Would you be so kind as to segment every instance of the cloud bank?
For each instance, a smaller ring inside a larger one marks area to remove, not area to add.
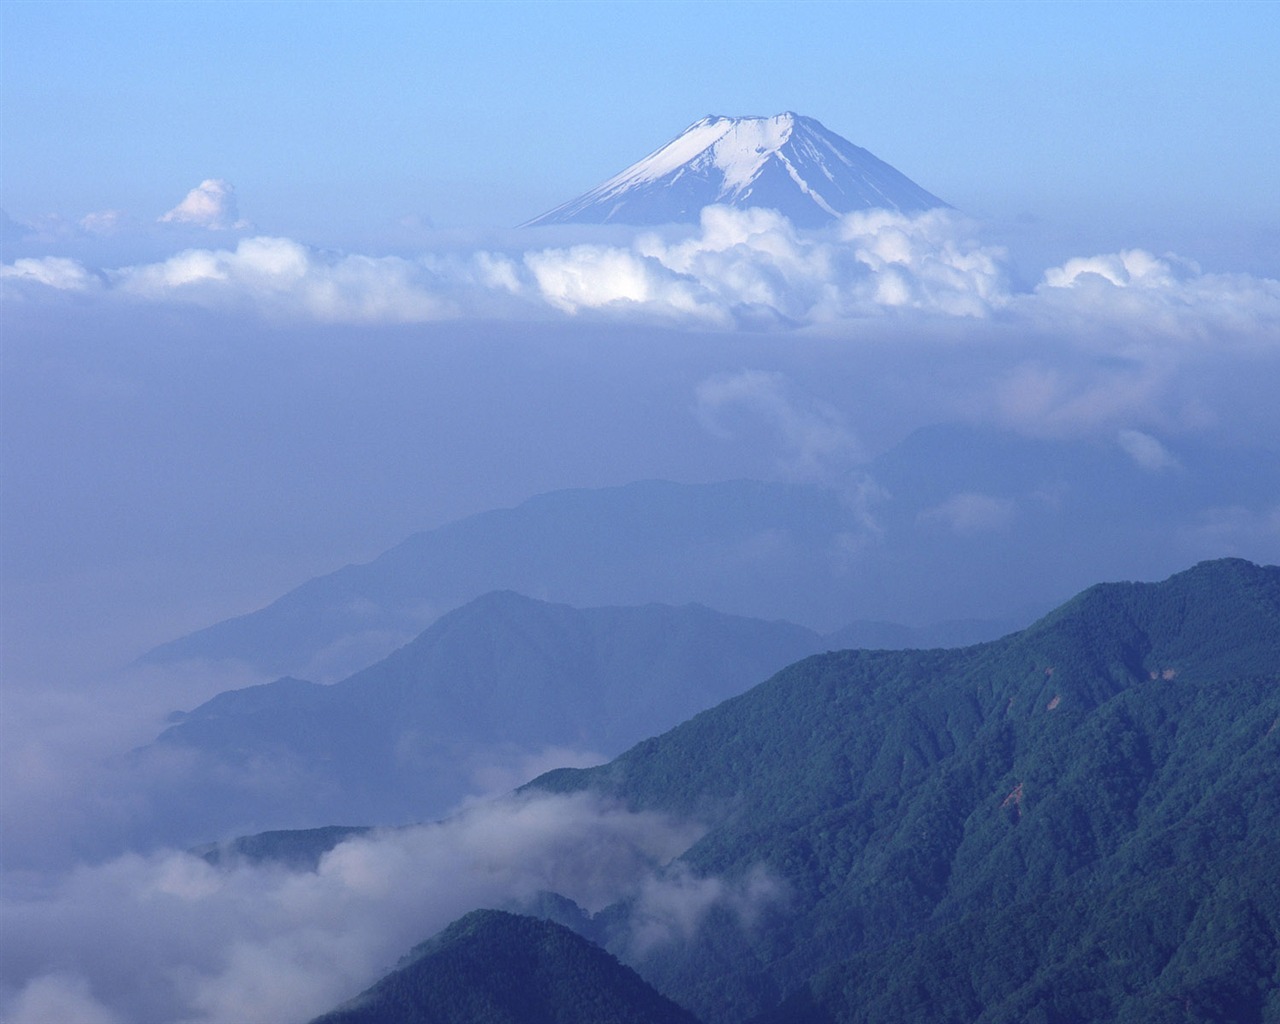
[[[910,215],[876,211],[846,215],[831,229],[801,232],[775,211],[708,207],[696,232],[673,239],[652,231],[639,234],[628,244],[584,244],[521,250],[426,254],[414,258],[331,253],[277,237],[242,238],[233,248],[186,250],[160,262],[94,271],[66,258],[19,259],[0,270],[9,292],[30,297],[33,289],[91,293],[120,300],[185,304],[319,323],[418,323],[465,318],[598,318],[716,329],[783,329],[879,318],[923,317],[928,321],[996,320],[1045,327],[1110,328],[1139,337],[1249,337],[1253,344],[1276,345],[1280,334],[1280,281],[1243,275],[1207,275],[1187,261],[1136,250],[1074,259],[1048,270],[1030,294],[1012,291],[1003,250],[976,240],[974,225],[949,210]],[[206,181],[162,219],[213,228],[235,226],[234,195],[224,182]]]
[[[592,913],[621,898],[635,897],[642,910],[632,940],[644,948],[690,936],[704,913],[719,902],[745,917],[777,888],[760,872],[736,883],[659,870],[698,839],[702,829],[653,814],[630,812],[589,794],[513,797],[479,806],[448,822],[349,839],[324,856],[315,872],[292,872],[272,866],[215,868],[191,854],[170,851],[148,857],[129,855],[99,866],[79,868],[52,886],[5,894],[6,939],[0,971],[2,1018],[10,1024],[52,1020],[224,1022],[305,1020],[352,996],[390,968],[407,949],[474,907],[513,905],[545,891],[559,891]]]

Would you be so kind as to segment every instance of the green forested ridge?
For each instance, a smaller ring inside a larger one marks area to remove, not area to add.
[[[534,783],[549,790],[599,789],[638,807],[701,817],[713,827],[683,858],[695,871],[735,876],[763,863],[787,894],[751,927],[728,913],[711,914],[694,943],[628,952],[625,905],[602,913],[615,949],[660,989],[710,1021],[887,1022],[1280,1021],[1280,612],[1280,569],[1227,560],[1205,563],[1159,584],[1112,584],[1093,587],[1028,629],[1001,641],[953,651],[848,651],[815,656],[597,769],[553,772]]]
[[[394,971],[347,1005],[316,1020],[313,1024],[386,1024],[411,1021],[415,1024],[698,1024],[693,1016],[652,989],[635,972],[567,928],[549,921],[490,910],[472,912],[414,949]]]

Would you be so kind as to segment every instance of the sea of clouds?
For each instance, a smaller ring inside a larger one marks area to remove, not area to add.
[[[784,329],[890,316],[999,319],[1044,329],[1118,331],[1127,335],[1274,345],[1280,335],[1280,281],[1243,274],[1213,274],[1178,256],[1134,250],[1074,258],[1047,270],[1030,291],[1013,289],[1005,250],[981,241],[977,225],[951,210],[935,210],[909,215],[880,210],[847,214],[829,229],[802,232],[773,210],[708,207],[695,231],[681,235],[644,231],[625,244],[584,243],[501,251],[428,253],[412,258],[321,251],[287,238],[248,235],[223,248],[190,248],[160,261],[112,268],[91,267],[71,257],[23,257],[0,268],[8,298],[39,301],[42,291],[94,295],[116,302],[173,303],[251,313],[267,318],[329,323],[392,324],[487,318],[589,317],[717,329]]]

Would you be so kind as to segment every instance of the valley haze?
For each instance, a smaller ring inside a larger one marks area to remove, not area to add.
[[[1074,931],[1145,965],[1162,949],[1172,972],[1124,1010],[1141,1015],[1174,995],[1209,1018],[1249,959],[1230,946],[1212,963],[1198,937],[1229,925],[1273,949],[1275,896],[1250,873],[1269,858],[1265,807],[1235,804],[1201,778],[1274,788],[1274,590],[1280,546],[1280,236],[1270,169],[1280,164],[1270,63],[1280,26],[1265,6],[1112,5],[1106,32],[1060,6],[808,5],[671,5],[669,32],[636,5],[508,5],[490,26],[468,5],[232,5],[15,4],[1,10],[0,379],[0,1020],[306,1022],[373,986],[413,948],[402,978],[436,986],[441,964],[543,949],[548,987],[580,967],[628,1007],[678,1003],[705,1023],[913,1019],[890,960],[928,975],[952,933],[919,922],[971,913],[981,942],[1018,944],[1018,921],[968,899],[1028,912],[1045,893]],[[778,782],[730,742],[686,755],[735,719],[787,722],[812,774]],[[1030,1013],[1039,985],[1069,981],[1088,949],[1071,947],[1053,978],[937,995],[950,1014]],[[1154,929],[1149,943],[1088,920],[1056,882],[1082,870]],[[805,701],[859,679],[880,732],[807,748],[831,709]],[[1238,659],[1211,646],[1235,621],[1255,623]],[[617,970],[596,948],[507,911],[559,921],[630,966]],[[831,929],[863,948],[853,962],[821,951]],[[1038,878],[1006,892],[997,881],[1021,856]],[[855,1007],[838,993],[865,975],[881,994]],[[881,870],[887,850],[916,872],[897,890]],[[546,57],[541,81],[520,82],[531,45]],[[1122,779],[1099,806],[1084,800],[1095,778]],[[1072,750],[1096,759],[1049,779]],[[1196,862],[1212,894],[1178,873]],[[1229,816],[1235,839],[1208,856]],[[986,690],[970,667],[997,666]],[[399,998],[391,978],[368,999]]]

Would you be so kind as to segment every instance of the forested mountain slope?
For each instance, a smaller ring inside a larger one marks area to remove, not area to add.
[[[550,922],[493,910],[473,912],[414,949],[394,971],[347,1005],[317,1019],[314,1024],[559,1024],[698,1024],[694,1017],[658,993],[616,959],[563,926]]]
[[[597,769],[555,771],[532,784],[553,791],[596,789],[641,808],[704,819],[711,829],[683,858],[683,869],[732,879],[765,869],[781,894],[749,917],[712,911],[691,943],[643,949],[630,946],[629,906],[614,906],[596,917],[608,945],[663,991],[709,1021],[871,1022],[1266,1021],[1280,1018],[1280,685],[1280,569],[1230,560],[1202,564],[1159,584],[1110,584],[1093,587],[1023,632],[993,643],[951,651],[851,651],[815,656]]]

